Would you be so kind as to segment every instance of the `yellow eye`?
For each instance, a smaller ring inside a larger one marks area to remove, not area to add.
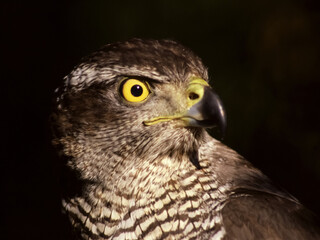
[[[148,96],[150,92],[147,84],[141,81],[134,79],[128,79],[123,83],[121,91],[123,96],[127,101],[132,102],[140,102],[146,99]]]

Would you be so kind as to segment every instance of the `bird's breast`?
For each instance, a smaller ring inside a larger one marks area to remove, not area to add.
[[[73,222],[74,226],[78,228],[82,235],[91,239],[135,239],[139,238],[154,239],[164,239],[169,238],[182,239],[186,239],[194,237],[202,233],[210,232],[210,236],[222,237],[224,233],[220,211],[223,207],[227,196],[228,186],[220,186],[214,181],[215,177],[202,170],[185,171],[181,170],[175,173],[156,168],[153,177],[150,171],[140,172],[139,177],[132,179],[131,188],[131,193],[128,185],[123,191],[107,189],[100,186],[90,193],[87,198],[81,197],[70,199],[64,202],[64,206]],[[173,164],[169,159],[163,159],[161,164]],[[128,174],[127,182],[130,175]],[[134,175],[138,176],[136,172]]]

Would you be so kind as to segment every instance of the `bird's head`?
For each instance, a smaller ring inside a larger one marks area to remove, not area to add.
[[[61,146],[64,154],[75,159],[87,159],[87,163],[79,160],[74,160],[73,164],[92,169],[92,161],[96,166],[93,175],[98,174],[104,166],[112,168],[121,161],[109,159],[155,159],[162,155],[182,154],[194,152],[198,147],[206,127],[220,126],[223,130],[225,123],[225,115],[221,101],[209,85],[207,71],[198,57],[188,49],[175,42],[167,40],[159,41],[134,39],[129,41],[107,45],[98,51],[84,59],[65,79],[64,85],[57,92],[57,102],[53,117],[54,127],[56,135],[55,143]]]

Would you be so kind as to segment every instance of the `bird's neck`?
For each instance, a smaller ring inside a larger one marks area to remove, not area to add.
[[[90,234],[107,237],[124,235],[125,238],[154,237],[165,232],[171,232],[181,231],[181,235],[197,233],[199,229],[205,230],[215,228],[218,234],[224,231],[220,223],[219,211],[223,206],[226,196],[227,186],[219,186],[214,174],[211,170],[210,162],[198,152],[201,169],[195,166],[187,155],[183,155],[179,158],[167,156],[157,158],[157,162],[151,161],[147,164],[129,164],[124,174],[117,173],[119,177],[111,176],[103,182],[87,186],[87,195],[64,200],[64,207],[69,213],[76,228],[83,229],[83,225],[90,230]],[[190,231],[190,233],[183,232]]]

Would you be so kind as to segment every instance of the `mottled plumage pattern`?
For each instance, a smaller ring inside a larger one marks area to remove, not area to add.
[[[63,207],[70,219],[77,238],[88,239],[315,239],[319,238],[308,214],[296,199],[272,186],[266,177],[235,152],[208,135],[203,127],[181,126],[181,120],[164,121],[153,125],[145,125],[145,121],[161,116],[169,116],[183,112],[188,108],[186,90],[194,78],[208,80],[208,74],[200,59],[189,50],[175,42],[166,40],[159,41],[134,39],[129,41],[107,45],[93,54],[87,57],[65,78],[64,85],[57,90],[56,106],[52,116],[55,137],[53,141],[59,150],[65,166],[62,179],[64,187],[63,198]],[[148,82],[151,92],[147,100],[140,103],[126,102],[120,92],[121,83],[124,78],[133,78]]]

